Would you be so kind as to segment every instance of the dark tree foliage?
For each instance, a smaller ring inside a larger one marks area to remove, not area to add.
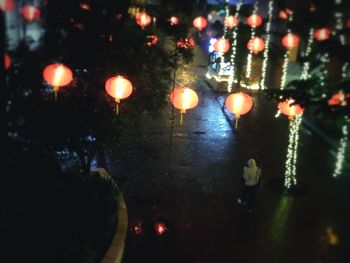
[[[19,49],[16,55],[22,62],[13,68],[9,74],[11,89],[10,132],[18,136],[46,146],[53,150],[67,148],[77,153],[82,161],[86,155],[89,160],[96,151],[119,152],[128,141],[133,140],[142,132],[143,122],[150,116],[157,116],[167,101],[172,66],[179,57],[172,57],[164,50],[162,42],[149,48],[146,44],[146,36],[151,34],[164,35],[152,25],[142,30],[127,13],[127,1],[85,1],[89,6],[88,10],[82,9],[79,1],[65,0],[50,0],[46,6],[45,21],[46,31],[41,48],[34,52],[28,52],[24,49]],[[51,88],[45,84],[42,78],[42,71],[46,65],[58,62],[64,63],[73,70],[74,78],[71,84],[60,89],[57,102],[54,101]],[[105,80],[116,75],[122,75],[129,79],[134,87],[133,95],[121,103],[121,112],[117,117],[114,111],[115,102],[104,90]],[[181,29],[181,34],[185,35],[185,30]],[[187,49],[184,54],[190,57]]]

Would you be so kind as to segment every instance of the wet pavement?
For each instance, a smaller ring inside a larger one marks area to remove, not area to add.
[[[176,111],[176,124],[171,134],[171,106],[166,109],[162,118],[154,121],[145,137],[141,138],[136,146],[131,146],[121,160],[113,160],[110,170],[124,193],[128,208],[130,228],[140,221],[143,226],[143,232],[139,234],[129,230],[126,242],[125,253],[123,263],[155,262],[199,263],[234,262],[309,262],[350,262],[350,211],[348,201],[350,197],[350,173],[346,172],[340,178],[332,178],[332,171],[335,160],[326,144],[303,127],[301,131],[298,171],[300,186],[297,192],[290,194],[283,193],[283,179],[288,133],[288,120],[284,117],[275,118],[276,108],[257,92],[250,94],[255,98],[253,111],[241,117],[237,131],[232,129],[232,116],[221,108],[225,94],[218,94],[210,88],[202,77],[205,73],[206,57],[197,49],[194,63],[178,71],[179,78],[191,78],[199,72],[199,78],[193,86],[200,97],[199,105],[186,113],[184,125],[179,126],[179,115]],[[246,161],[251,157],[255,157],[263,173],[263,182],[257,196],[258,200],[252,215],[235,202],[240,193],[242,169]],[[155,234],[154,225],[157,219],[167,224],[168,231],[160,236]]]

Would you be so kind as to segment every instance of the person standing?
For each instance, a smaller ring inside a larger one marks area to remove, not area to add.
[[[243,176],[244,184],[242,192],[240,196],[236,201],[240,204],[247,205],[248,211],[250,213],[251,213],[255,202],[255,199],[256,191],[258,187],[261,176],[261,170],[260,168],[256,166],[256,161],[253,159],[249,159],[247,163],[247,166],[244,167],[243,172]]]

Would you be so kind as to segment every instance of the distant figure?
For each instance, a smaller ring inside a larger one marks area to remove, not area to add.
[[[243,172],[243,176],[244,184],[242,192],[240,198],[236,199],[239,204],[247,205],[248,211],[250,213],[251,213],[255,202],[255,196],[258,186],[261,175],[261,169],[256,166],[256,163],[254,159],[250,159],[247,163],[248,166],[245,166]]]

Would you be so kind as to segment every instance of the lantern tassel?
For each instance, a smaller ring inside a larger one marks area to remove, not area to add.
[[[116,115],[120,114],[119,113],[119,103],[117,103],[116,106]]]
[[[235,129],[239,128],[238,127],[238,122],[239,118],[236,117],[235,122]]]
[[[185,114],[181,113],[180,116],[180,126],[184,125],[183,124],[183,115]]]
[[[54,100],[57,101],[58,97],[58,87],[53,87],[54,93]]]

